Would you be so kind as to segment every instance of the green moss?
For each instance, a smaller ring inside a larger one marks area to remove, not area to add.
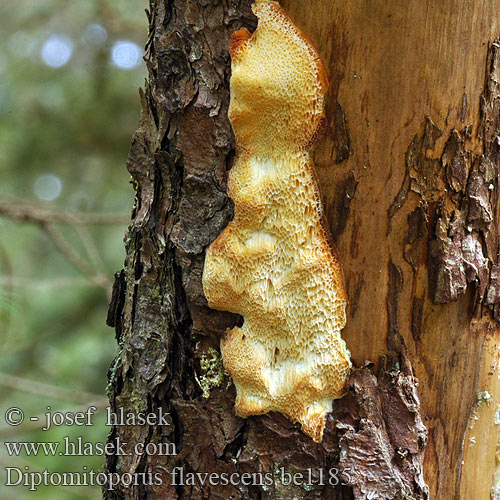
[[[159,300],[161,296],[161,288],[159,284],[158,284],[151,289],[150,295],[153,300]]]
[[[109,372],[108,382],[105,388],[106,395],[107,395],[109,399],[113,396],[112,395],[113,384],[115,380],[116,374],[116,370],[119,363],[119,356],[116,356],[110,368],[110,374]]]
[[[129,395],[128,400],[136,415],[147,410],[147,406],[144,398],[139,395],[138,390],[137,384],[132,384],[132,389]]]

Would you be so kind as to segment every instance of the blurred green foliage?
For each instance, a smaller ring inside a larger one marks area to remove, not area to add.
[[[0,3],[0,31],[3,37],[0,58],[0,201],[8,196],[33,204],[41,204],[65,212],[130,214],[133,195],[125,165],[131,136],[139,118],[138,88],[143,84],[146,73],[142,52],[147,32],[146,3],[133,0],[9,0]],[[92,427],[63,426],[50,431],[28,430],[26,424],[10,428],[4,421],[4,411],[11,406],[21,407],[27,417],[42,415],[48,405],[54,410],[76,410],[91,404],[92,394],[101,399],[105,396],[106,372],[116,352],[115,332],[105,324],[110,289],[108,285],[98,286],[56,246],[48,233],[40,225],[0,215],[0,454],[1,470],[0,499],[49,499],[101,498],[100,487],[41,487],[34,493],[24,487],[5,487],[5,468],[30,466],[30,470],[81,471],[83,467],[102,469],[103,457],[8,456],[4,441],[59,441],[64,435],[82,436],[85,441],[105,442],[108,430],[100,413]],[[58,224],[54,226],[67,245],[101,276],[112,282],[114,272],[122,267],[124,258],[123,237],[126,226],[122,224],[75,227]],[[13,375],[25,382],[42,382],[55,390],[30,390],[21,384],[2,382],[1,374]],[[66,397],[68,391],[76,397]]]

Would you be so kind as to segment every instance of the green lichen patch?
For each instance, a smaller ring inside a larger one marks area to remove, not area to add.
[[[200,359],[200,367],[202,372],[199,377],[195,372],[195,379],[202,391],[202,396],[205,400],[209,398],[211,390],[221,385],[224,378],[224,372],[222,360],[220,353],[212,347],[207,348],[207,354],[203,354]]]
[[[478,393],[478,397],[477,406],[480,407],[486,403],[489,406],[490,403],[493,399],[492,395],[487,391],[481,391]]]

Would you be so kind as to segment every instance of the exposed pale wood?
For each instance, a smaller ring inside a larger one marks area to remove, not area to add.
[[[500,338],[493,332],[486,336],[482,360],[480,377],[478,386],[479,390],[476,405],[472,405],[472,409],[469,418],[467,432],[464,439],[464,452],[462,460],[462,478],[460,492],[460,498],[467,499],[471,498],[485,499],[489,498],[492,483],[491,460],[495,455],[498,439],[498,425],[495,421],[499,417],[495,415],[499,407],[500,383]],[[488,395],[492,395],[492,401],[488,400]],[[479,331],[480,336],[485,332]]]
[[[394,216],[391,233],[387,236],[388,210],[402,184],[405,172],[405,153],[415,134],[421,132],[426,115],[444,132],[431,154],[439,157],[452,128],[462,129],[468,122],[474,125],[473,140],[466,146],[480,153],[482,148],[475,135],[479,119],[479,101],[484,84],[488,43],[499,34],[500,2],[496,0],[456,1],[413,0],[406,2],[391,0],[362,1],[282,0],[282,4],[317,47],[330,71],[333,96],[344,108],[353,153],[347,161],[336,166],[332,135],[326,138],[316,152],[315,161],[331,225],[334,227],[339,188],[352,170],[358,183],[345,230],[335,235],[342,259],[351,302],[351,314],[343,334],[356,362],[361,363],[366,359],[374,360],[387,350],[388,321],[386,303],[389,290],[389,264],[390,260],[402,270],[403,280],[399,311],[399,325],[411,362],[420,381],[419,391],[422,403],[422,413],[429,432],[424,474],[433,498],[488,499],[495,465],[496,428],[493,421],[494,408],[500,401],[496,363],[498,330],[488,319],[471,323],[473,298],[471,289],[454,302],[444,305],[433,305],[430,300],[425,255],[420,255],[418,271],[414,275],[410,266],[403,258],[403,243],[408,230],[407,217],[420,199],[411,192],[408,201]],[[475,435],[477,443],[462,454],[462,443],[470,437],[466,432],[470,414],[480,390],[489,390],[495,398],[490,407],[482,408]],[[413,300],[416,296],[423,299],[421,338],[416,341],[411,334]],[[464,93],[467,100],[467,111],[462,115]]]

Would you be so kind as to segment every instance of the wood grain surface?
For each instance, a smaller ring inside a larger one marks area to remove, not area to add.
[[[498,430],[493,417],[500,401],[500,388],[498,366],[499,330],[489,308],[478,302],[478,278],[467,285],[466,292],[440,301],[433,288],[429,246],[441,210],[448,214],[463,203],[460,192],[449,194],[450,188],[444,181],[443,152],[453,130],[461,131],[469,124],[473,126],[463,133],[462,152],[469,160],[467,173],[488,147],[480,136],[481,100],[487,75],[488,48],[499,34],[500,2],[495,0],[460,1],[442,0],[381,1],[283,0],[282,4],[319,50],[331,78],[330,116],[332,125],[314,156],[328,217],[342,260],[350,303],[347,326],[342,333],[358,366],[367,359],[376,361],[379,355],[393,349],[406,351],[418,378],[423,420],[429,431],[423,474],[433,499],[489,499],[492,486]],[[497,251],[497,176],[489,186],[494,221],[477,231],[482,245],[490,237],[494,255]],[[420,143],[417,153],[435,179],[425,179],[426,172],[408,168],[408,150],[416,135]],[[478,405],[479,391],[489,391],[493,400]],[[420,190],[414,186],[428,182],[436,185]],[[498,117],[491,116],[493,127],[498,131]],[[346,132],[338,134],[344,120]]]

